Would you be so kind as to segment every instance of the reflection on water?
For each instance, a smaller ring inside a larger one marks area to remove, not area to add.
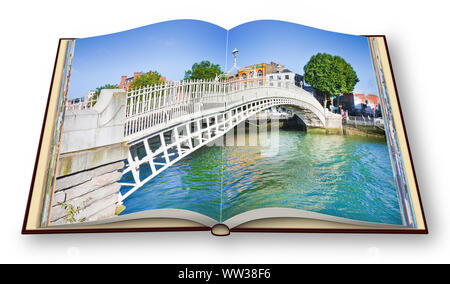
[[[218,147],[203,147],[166,170],[124,201],[126,209],[122,214],[130,213],[149,209],[166,208],[188,209],[207,215],[219,221],[223,221],[237,214],[253,209],[269,207],[278,207],[295,208],[359,220],[395,224],[402,224],[387,146],[384,140],[372,138],[314,134],[280,130],[279,144],[277,149],[252,146]],[[249,140],[248,134],[240,134],[246,135],[245,140]],[[128,188],[123,188],[123,194]]]

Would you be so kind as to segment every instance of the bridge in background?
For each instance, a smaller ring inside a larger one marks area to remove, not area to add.
[[[133,181],[121,184],[132,188],[118,198],[119,203],[170,166],[198,149],[224,135],[240,123],[261,112],[276,106],[290,106],[296,109],[296,113],[308,127],[342,129],[342,120],[340,115],[333,114],[327,110],[316,100],[312,94],[293,84],[287,83],[279,84],[258,79],[229,81],[211,80],[189,80],[173,82],[166,82],[126,92],[120,89],[102,90],[96,103],[86,102],[75,109],[71,107],[66,109],[63,135],[62,154],[77,151],[85,151],[117,143],[126,144],[128,148],[125,167],[122,174],[131,173]]]

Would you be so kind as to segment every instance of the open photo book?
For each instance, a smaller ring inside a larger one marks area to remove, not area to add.
[[[206,230],[216,235],[227,235],[231,232],[337,232],[360,233],[428,233],[386,43],[385,36],[360,36],[337,33],[281,21],[265,20],[249,22],[227,30],[210,23],[194,20],[174,20],[102,36],[77,39],[60,39],[22,232],[26,234]]]

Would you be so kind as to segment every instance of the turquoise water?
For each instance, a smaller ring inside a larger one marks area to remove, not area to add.
[[[240,213],[257,208],[276,207],[297,208],[342,217],[366,221],[394,224],[402,224],[387,146],[384,139],[316,134],[280,130],[278,147],[244,146],[205,146],[167,169],[129,197],[124,202],[126,208],[121,215],[151,209],[172,208],[192,210],[206,215],[220,222]],[[123,181],[127,181],[131,177],[124,174]],[[125,193],[129,188],[123,187],[121,191]],[[248,134],[240,134],[245,136],[248,142]]]

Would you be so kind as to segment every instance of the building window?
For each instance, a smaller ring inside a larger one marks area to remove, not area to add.
[[[277,77],[278,80],[281,80],[281,76],[279,74]]]
[[[254,76],[254,71],[251,71],[249,75],[249,78],[253,78]]]
[[[289,75],[285,75],[285,79],[288,80],[289,80]]]
[[[258,77],[262,77],[263,75],[263,74],[262,70],[258,70],[257,75]]]
[[[270,78],[272,81],[274,79],[273,75],[271,75]]]
[[[241,75],[241,79],[246,79],[247,77],[246,73],[244,73]]]

